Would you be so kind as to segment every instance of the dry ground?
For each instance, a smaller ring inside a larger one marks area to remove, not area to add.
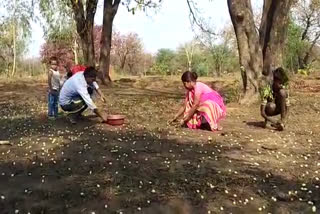
[[[0,140],[7,140],[13,145],[0,145],[0,214],[13,213],[132,213],[241,213],[304,213],[319,212],[320,208],[320,141],[320,80],[313,77],[307,78],[294,78],[291,87],[291,104],[289,124],[286,130],[282,132],[260,128],[259,106],[240,106],[234,102],[228,103],[228,118],[222,123],[224,130],[220,132],[195,131],[167,126],[166,122],[176,111],[183,95],[183,88],[177,78],[148,77],[141,80],[123,79],[104,89],[108,102],[105,106],[98,104],[110,113],[124,113],[128,118],[126,125],[122,127],[110,127],[88,113],[87,119],[73,126],[62,117],[53,123],[46,120],[46,82],[28,80],[13,82],[0,81]],[[233,101],[238,81],[229,77],[212,83],[225,95],[227,101]],[[212,78],[205,81],[213,82]]]

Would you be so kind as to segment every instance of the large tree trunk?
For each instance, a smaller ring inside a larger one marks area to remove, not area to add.
[[[101,39],[100,60],[99,66],[100,66],[101,77],[102,81],[106,84],[107,81],[111,81],[110,75],[109,74],[110,60],[110,56],[112,37],[112,31],[113,21],[115,16],[117,12],[120,1],[121,0],[104,0],[103,21],[103,25]]]
[[[245,76],[244,74],[243,77],[247,78],[247,83],[244,87],[244,95],[241,101],[243,103],[250,103],[256,101],[258,97],[259,88],[259,84],[258,84],[261,73],[263,63],[262,60],[262,52],[259,43],[259,39],[258,34],[255,28],[252,9],[250,0],[228,0],[229,11],[236,35],[239,53],[239,57],[240,65],[244,67]]]
[[[94,25],[93,20],[86,23],[86,29],[83,33],[83,30],[79,35],[81,39],[81,41],[83,53],[85,64],[89,66],[95,66],[95,59],[93,39],[93,29]]]
[[[274,69],[283,65],[283,54],[285,41],[287,37],[288,26],[289,22],[289,11],[291,7],[293,0],[265,0],[264,2],[263,11],[260,28],[260,44],[262,49],[263,57],[263,75],[269,76]]]
[[[229,11],[234,28],[237,39],[240,62],[240,66],[242,66],[242,77],[247,79],[243,80],[244,86],[244,96],[241,102],[246,103],[256,100],[259,90],[259,85],[261,78],[261,73],[271,78],[271,70],[272,70],[283,65],[283,51],[288,28],[289,10],[294,0],[264,0],[263,12],[260,29],[259,30],[259,35],[255,27],[252,9],[250,0],[228,0]]]
[[[73,1],[75,0],[70,0],[72,5],[72,7],[74,14],[77,28],[77,32],[79,35],[81,42],[81,46],[83,53],[84,60],[85,64],[91,66],[95,66],[95,60],[94,45],[93,36],[94,18],[96,11],[98,0],[87,0],[86,3],[86,10],[85,12],[84,6],[81,0]]]

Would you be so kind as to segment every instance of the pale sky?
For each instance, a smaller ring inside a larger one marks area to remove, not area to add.
[[[119,9],[114,21],[114,28],[122,33],[134,32],[137,33],[142,40],[144,44],[145,49],[147,52],[156,53],[159,48],[166,48],[175,49],[180,45],[193,39],[194,34],[191,29],[191,25],[189,19],[189,11],[186,0],[163,0],[161,9],[156,13],[149,10],[148,15],[141,11],[138,12],[134,15],[128,12],[124,6],[120,5]],[[230,21],[226,0],[215,0],[213,1],[203,0],[198,5],[203,16],[210,17],[211,22],[216,28],[220,28]],[[42,29],[39,24],[32,24],[33,31],[32,38],[29,48],[29,56],[39,56],[39,51],[41,46],[44,42]],[[100,0],[95,19],[96,24],[102,24],[102,1]]]

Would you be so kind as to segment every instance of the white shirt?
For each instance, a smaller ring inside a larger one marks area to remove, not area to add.
[[[88,85],[85,79],[83,72],[77,72],[65,82],[61,90],[59,100],[59,104],[63,106],[63,105],[67,105],[71,103],[74,98],[81,96],[81,97],[85,102],[89,108],[89,109],[93,110],[97,108],[90,96],[87,89]]]
[[[59,90],[60,88],[60,75],[59,71],[58,71],[51,69],[49,70],[52,72],[51,81],[51,86],[53,90]]]

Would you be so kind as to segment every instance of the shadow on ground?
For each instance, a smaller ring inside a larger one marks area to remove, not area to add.
[[[16,209],[21,213],[121,213],[133,213],[141,211],[143,213],[206,213],[209,209],[213,212],[256,213],[260,208],[264,212],[279,213],[303,211],[307,212],[311,209],[303,203],[297,203],[298,199],[319,203],[319,191],[308,189],[310,192],[289,195],[288,192],[298,185],[297,181],[273,175],[271,171],[264,171],[262,166],[258,167],[226,156],[226,152],[231,153],[241,149],[237,147],[230,148],[224,146],[222,142],[182,142],[154,136],[148,132],[135,131],[124,128],[106,128],[103,124],[97,125],[92,121],[85,121],[75,127],[70,126],[62,119],[53,123],[48,123],[39,119],[0,121],[7,127],[18,131],[10,136],[10,141],[14,142],[14,146],[4,146],[0,147],[2,154],[0,165],[1,170],[0,183],[1,195],[6,198],[1,200],[0,207],[1,213],[13,213]],[[312,183],[305,184],[305,188],[312,187]]]
[[[44,85],[37,90],[31,85],[25,85],[24,88],[0,87],[0,91],[9,92],[0,98],[0,140],[9,140],[13,146],[0,145],[0,209],[2,214],[17,213],[134,213],[162,214],[179,213],[189,214],[216,213],[310,213],[314,207],[320,207],[319,180],[309,166],[319,160],[316,151],[307,151],[308,146],[313,149],[318,145],[309,141],[300,150],[296,141],[311,135],[301,122],[294,133],[274,133],[262,131],[256,122],[241,123],[241,121],[256,121],[246,115],[253,112],[235,109],[230,114],[232,118],[226,121],[227,127],[220,137],[216,137],[217,133],[194,132],[183,129],[168,128],[165,121],[173,114],[180,102],[181,92],[172,90],[171,94],[160,89],[140,89],[128,87],[121,88],[115,87],[105,89],[107,98],[111,101],[104,106],[109,112],[120,112],[127,115],[129,123],[123,127],[112,127],[99,123],[96,118],[87,119],[74,126],[70,125],[62,118],[53,122],[47,121],[45,116],[46,106]],[[296,156],[297,162],[292,162],[288,165],[283,165],[287,159],[291,161],[292,156]],[[270,149],[262,145],[275,143],[277,147]],[[299,137],[282,140],[290,135]],[[290,169],[298,176],[290,176]],[[258,138],[261,134],[265,135],[262,140]],[[250,125],[258,129],[249,130]],[[33,96],[26,97],[27,92]]]

